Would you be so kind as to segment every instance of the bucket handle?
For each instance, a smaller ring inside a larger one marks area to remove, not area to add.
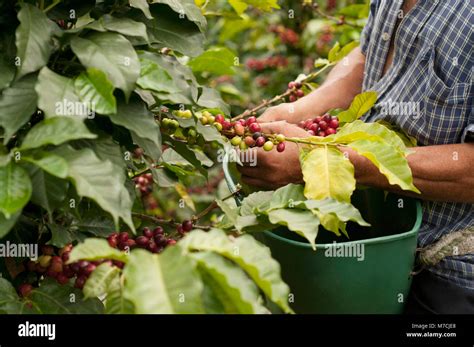
[[[239,184],[235,182],[233,177],[230,172],[229,167],[229,163],[230,155],[229,150],[227,150],[223,158],[223,162],[222,164],[225,180],[229,189],[230,193],[234,195],[234,198],[236,202],[237,206],[240,206],[242,202],[243,198],[241,194],[240,193],[240,184]]]

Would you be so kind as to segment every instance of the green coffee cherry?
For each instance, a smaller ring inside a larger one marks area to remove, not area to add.
[[[236,136],[231,139],[231,144],[234,146],[239,146],[241,144],[242,140],[243,139],[239,136]]]
[[[276,141],[279,143],[283,142],[287,139],[286,138],[283,134],[278,134],[276,137]]]
[[[263,149],[266,151],[270,151],[272,150],[274,146],[273,142],[269,141],[268,141],[263,145]]]

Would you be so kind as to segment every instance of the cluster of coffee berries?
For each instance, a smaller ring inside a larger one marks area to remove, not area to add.
[[[282,25],[272,25],[269,27],[269,31],[278,34],[279,37],[282,43],[288,45],[295,46],[298,44],[299,40],[299,35],[293,30],[289,28],[286,28]]]
[[[298,126],[308,131],[309,134],[313,136],[318,136],[323,137],[331,135],[336,133],[339,126],[339,121],[336,116],[332,116],[328,114],[322,116],[318,116],[313,119],[309,119],[305,121],[301,121]]]
[[[268,136],[262,133],[260,124],[257,121],[255,116],[250,116],[247,120],[241,119],[233,124],[233,128],[231,133],[225,135],[231,138],[231,145],[238,147],[242,150],[255,147],[261,147],[266,151],[271,151],[276,146],[277,152],[283,152],[285,149],[285,137],[281,134]]]
[[[293,102],[305,96],[305,94],[303,90],[302,89],[302,83],[294,81],[288,83],[288,88],[287,92],[290,92],[289,97],[288,97],[290,102]]]
[[[108,262],[112,265],[123,267],[123,263],[115,261],[106,260],[89,262],[84,260],[76,262],[70,264],[66,264],[69,259],[73,246],[69,244],[60,249],[47,245],[41,247],[42,254],[36,261],[30,260],[26,262],[26,268],[28,272],[33,273],[40,277],[47,277],[54,278],[59,284],[63,285],[68,283],[74,278],[74,287],[82,289],[87,279],[97,266],[104,262]],[[24,283],[19,286],[18,291],[20,295],[24,297],[28,295],[34,287],[31,283]]]
[[[288,60],[285,56],[279,55],[269,57],[260,59],[254,58],[250,58],[246,61],[246,65],[248,69],[259,72],[268,69],[284,68],[284,67],[288,66]]]
[[[232,128],[232,124],[229,120],[225,119],[224,115],[220,114],[216,114],[215,116],[208,111],[204,111],[199,117],[199,121],[204,125],[211,125],[215,127],[220,133],[224,130],[228,130]]]
[[[153,177],[151,173],[146,173],[134,178],[135,186],[140,192],[142,196],[150,194],[153,190]]]
[[[163,118],[161,122],[162,129],[172,134],[174,134],[179,127],[179,123],[177,120],[169,118]]]
[[[140,248],[145,249],[153,253],[159,253],[163,251],[166,246],[176,244],[176,240],[173,239],[166,236],[164,230],[160,225],[152,230],[146,226],[142,230],[142,235],[138,235],[135,237],[126,232],[114,233],[110,234],[107,238],[109,245],[120,250],[130,250],[136,248]]]

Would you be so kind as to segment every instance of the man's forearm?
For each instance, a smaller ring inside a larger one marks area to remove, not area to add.
[[[390,185],[387,180],[369,160],[349,150],[342,149],[349,152],[349,158],[354,165],[355,169],[355,175],[358,183],[364,185],[371,186],[420,198],[425,200],[474,203],[474,144],[454,144],[450,145],[441,145],[421,147],[414,148],[414,153],[408,156],[408,162],[412,172],[415,186],[421,191],[421,195],[404,191],[397,186]]]
[[[330,109],[339,108],[347,108],[350,104],[355,96],[361,92],[364,72],[365,58],[358,46],[343,61],[341,61],[337,64],[330,73],[323,84],[317,89],[305,97],[292,104],[294,107],[294,117],[290,120],[294,123],[322,114]]]

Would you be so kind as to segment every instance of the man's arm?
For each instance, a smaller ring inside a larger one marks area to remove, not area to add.
[[[336,108],[347,108],[351,103],[354,97],[361,92],[363,80],[365,57],[362,53],[360,47],[357,47],[344,59],[337,64],[332,70],[322,85],[313,92],[293,103],[284,103],[268,109],[265,112],[259,119],[260,122],[267,122],[281,120],[285,120],[291,123],[297,123],[303,120],[324,114],[328,110]]]
[[[412,148],[415,152],[407,157],[412,172],[415,186],[421,191],[421,195],[404,191],[397,186],[390,185],[387,180],[369,160],[353,151],[341,148],[342,152],[348,152],[349,157],[355,168],[355,177],[359,184],[375,187],[420,198],[424,200],[453,202],[474,203],[474,143],[439,145]]]

